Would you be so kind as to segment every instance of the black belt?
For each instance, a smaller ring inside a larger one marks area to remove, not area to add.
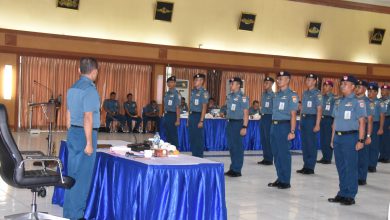
[[[385,119],[390,119],[390,114],[389,116],[385,116]]]
[[[201,112],[192,112],[194,111],[190,112],[190,114],[201,114]]]
[[[272,124],[276,125],[279,124],[290,123],[290,120],[272,120]]]
[[[329,118],[333,119],[333,117],[328,115],[323,115],[322,118]]]
[[[166,113],[169,114],[174,114],[172,113],[176,114],[176,112],[167,111]]]
[[[262,116],[267,115],[272,115],[272,113],[263,113],[261,114]]]
[[[78,128],[85,128],[83,126],[73,125],[71,125],[71,127]],[[99,128],[93,128],[92,130],[98,131]]]
[[[358,132],[357,130],[352,130],[348,131],[335,131],[335,134],[339,136],[351,134],[354,134]]]
[[[302,117],[315,117],[318,115],[314,114],[302,114]]]
[[[243,121],[243,119],[228,119],[228,122],[239,122]]]

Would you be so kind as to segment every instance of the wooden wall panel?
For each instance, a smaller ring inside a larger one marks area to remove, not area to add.
[[[360,75],[364,75],[367,74],[367,66],[362,64],[346,63],[331,61],[326,62],[322,61],[305,60],[295,59],[282,59],[280,67],[281,69],[294,70],[305,72],[331,73],[338,73],[343,74],[348,73]]]

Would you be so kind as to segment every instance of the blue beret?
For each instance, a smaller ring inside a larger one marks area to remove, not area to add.
[[[274,82],[274,79],[272,77],[268,77],[268,76],[264,78],[264,82],[268,81],[273,82]]]
[[[234,77],[229,80],[230,84],[232,82],[240,82],[238,83],[242,84],[242,79],[238,77]]]
[[[365,87],[368,88],[368,82],[364,80],[358,80],[357,83],[357,85],[360,85]]]
[[[277,77],[282,76],[286,76],[291,77],[291,74],[289,72],[285,71],[282,71],[278,73],[277,76]]]
[[[373,90],[378,91],[379,87],[378,83],[374,82],[370,82],[369,84],[368,82],[368,88],[369,90]]]
[[[197,74],[193,77],[194,79],[201,78],[205,79],[206,78],[205,74],[199,73]]]
[[[351,82],[355,84],[357,83],[357,80],[354,76],[350,75],[345,75],[347,76],[343,76],[341,79],[341,82],[346,81]]]
[[[317,80],[318,78],[319,77],[315,74],[311,73],[307,75],[306,74],[306,78],[311,78]]]
[[[167,81],[167,82],[172,81],[176,82],[176,77],[174,76],[172,76],[168,78]]]

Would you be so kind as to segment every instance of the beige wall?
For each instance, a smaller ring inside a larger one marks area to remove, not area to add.
[[[14,126],[15,124],[16,110],[16,96],[17,66],[17,58],[16,54],[14,54],[0,53],[0,103],[4,104],[7,108],[9,120],[9,125]],[[13,90],[12,95],[12,99],[10,100],[4,100],[3,97],[3,82],[4,66],[7,65],[12,65],[13,73],[13,77],[12,88]]]
[[[205,0],[187,1],[172,0],[175,4],[173,19],[172,23],[153,21],[153,15],[155,0],[82,0],[79,11],[56,8],[55,0],[42,0],[38,1],[24,0],[0,0],[0,28],[23,30],[68,35],[160,44],[195,47],[203,43],[203,48],[278,55],[300,57],[386,64],[390,64],[390,41],[389,37],[390,23],[390,15],[293,2],[282,0],[254,0],[248,1],[226,0]],[[237,26],[241,11],[257,13],[257,18],[254,32],[238,31]],[[369,33],[375,26],[389,30],[382,46],[368,44]],[[319,39],[313,39],[305,38],[305,30],[309,21],[318,21],[323,23],[322,32]],[[104,54],[105,48],[100,49]]]

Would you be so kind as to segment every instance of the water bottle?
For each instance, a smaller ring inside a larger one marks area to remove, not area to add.
[[[156,144],[158,148],[160,144],[160,137],[158,132],[156,132],[155,136],[154,134],[153,143],[155,146]]]

